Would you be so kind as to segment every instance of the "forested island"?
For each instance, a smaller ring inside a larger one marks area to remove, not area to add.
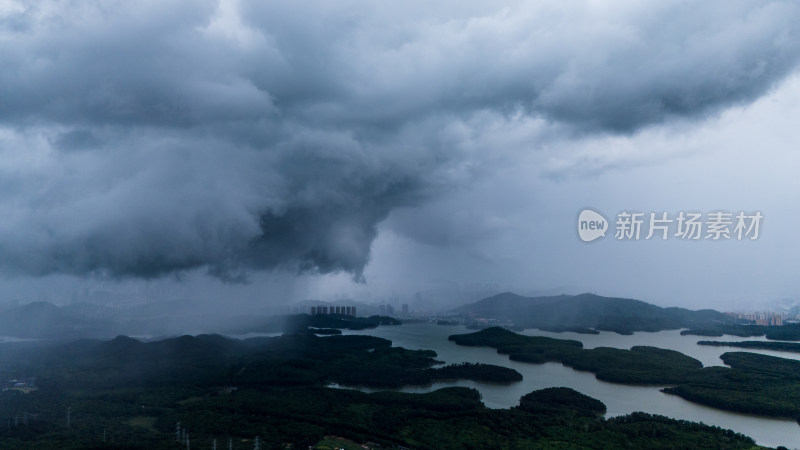
[[[770,340],[800,341],[800,324],[788,324],[777,326],[730,324],[719,324],[715,325],[709,325],[699,328],[690,328],[681,332],[682,335],[693,335],[713,337],[720,337],[724,335],[731,335],[741,337],[749,337],[764,336]]]
[[[580,341],[534,336],[524,336],[499,327],[493,327],[474,333],[450,336],[449,339],[460,345],[494,347],[500,353],[509,355],[512,360],[532,363],[559,362],[574,369],[594,372],[597,378],[606,381],[631,384],[649,384],[658,385],[678,383],[686,378],[689,374],[702,368],[702,364],[695,359],[673,350],[665,350],[652,347],[636,346],[630,350],[602,347],[586,350]]]
[[[492,410],[484,407],[476,390],[452,387],[425,394],[386,392],[367,394],[353,390],[325,388],[330,383],[393,386],[456,378],[509,383],[522,378],[511,369],[481,364],[460,364],[438,367],[435,352],[394,348],[388,340],[367,336],[317,336],[303,332],[275,337],[238,340],[216,335],[185,336],[144,343],[124,336],[109,340],[84,340],[65,343],[28,342],[0,344],[0,364],[6,377],[35,377],[35,385],[25,389],[9,388],[0,394],[0,448],[7,449],[140,449],[213,448],[252,449],[258,436],[260,449],[323,447],[329,445],[344,447],[443,449],[478,448],[623,448],[754,448],[752,439],[728,430],[641,413],[606,420],[601,417],[605,410],[603,403],[567,388],[546,389],[524,395],[518,408]],[[572,342],[566,347],[581,349]]]
[[[392,317],[375,315],[367,317],[355,316],[340,314],[322,314],[318,315],[300,314],[291,315],[241,318],[232,321],[235,325],[227,326],[222,330],[227,334],[265,333],[286,332],[294,333],[306,332],[310,329],[333,329],[362,330],[377,327],[383,325],[401,325],[401,321]]]
[[[800,421],[800,361],[744,352],[726,352],[720,357],[729,367],[703,367],[699,361],[676,351],[649,347],[633,347],[629,350],[599,347],[592,349],[583,349],[580,341],[524,336],[501,328],[495,327],[473,333],[449,336],[449,339],[461,345],[493,347],[513,360],[533,363],[558,362],[578,370],[590,371],[600,380],[629,384],[670,385],[662,390],[691,401],[727,410],[759,415],[791,418]]]
[[[722,346],[744,348],[770,350],[800,353],[800,343],[784,342],[751,341],[698,341],[697,345],[712,346]]]

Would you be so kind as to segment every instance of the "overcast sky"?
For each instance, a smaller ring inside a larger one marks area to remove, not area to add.
[[[800,148],[800,4],[792,1],[533,2],[207,1],[0,1],[0,294],[4,300],[113,300],[135,295],[151,298],[245,299],[255,303],[343,296],[371,299],[480,284],[527,292],[560,290],[639,298],[661,305],[746,309],[777,300],[800,299]],[[623,211],[709,214],[719,210],[762,214],[758,239],[682,240],[671,230],[669,239],[614,239],[616,215]],[[604,215],[612,228],[605,238],[584,244],[577,234],[577,214],[587,206]]]

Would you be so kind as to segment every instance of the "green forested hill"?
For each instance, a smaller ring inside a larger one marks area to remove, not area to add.
[[[634,299],[604,297],[592,294],[549,296],[551,297],[525,297],[510,293],[502,293],[459,308],[453,311],[478,317],[511,321],[518,327],[560,331],[567,329],[577,329],[586,328],[611,331],[627,334],[637,331],[655,331],[724,323],[730,322],[730,318],[721,312],[710,310],[695,311],[676,307],[664,308]]]
[[[391,347],[391,341],[369,336],[335,336],[322,338],[303,333],[271,338],[237,340],[215,335],[186,336],[145,343],[123,336],[108,341],[86,340],[64,343],[25,343],[0,345],[0,367],[7,376],[36,377],[37,389],[26,391],[11,389],[0,392],[0,449],[204,449],[216,448],[253,449],[257,438],[261,449],[324,448],[332,441],[353,448],[475,449],[494,448],[650,448],[757,449],[751,439],[728,430],[641,413],[605,420],[603,403],[568,388],[551,388],[523,395],[518,408],[486,409],[477,390],[460,387],[441,389],[424,395],[382,391],[373,394],[324,387],[329,383],[395,386],[447,378],[467,378],[493,382],[518,380],[522,375],[508,368],[478,364],[458,364],[437,368],[434,352]],[[499,331],[495,337],[509,345],[555,341],[527,341]],[[580,352],[580,346],[568,342],[563,348]]]

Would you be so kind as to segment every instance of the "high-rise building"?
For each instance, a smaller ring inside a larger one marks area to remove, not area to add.
[[[310,315],[318,315],[337,314],[349,316],[356,316],[356,306],[337,306],[333,305],[331,306],[314,306],[310,307]]]

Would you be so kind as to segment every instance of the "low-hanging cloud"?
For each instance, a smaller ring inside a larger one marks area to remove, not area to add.
[[[658,5],[548,2],[527,3],[407,2],[400,4],[365,2],[99,1],[4,2],[0,10],[0,266],[5,272],[38,275],[57,273],[152,277],[203,267],[222,279],[238,280],[249,270],[282,268],[325,273],[347,271],[360,278],[379,224],[396,207],[414,205],[471,179],[493,157],[491,145],[471,145],[482,131],[482,116],[499,120],[520,114],[541,120],[563,133],[630,133],[652,124],[702,117],[760,97],[795,68],[800,57],[800,6],[793,2],[665,2]]]

